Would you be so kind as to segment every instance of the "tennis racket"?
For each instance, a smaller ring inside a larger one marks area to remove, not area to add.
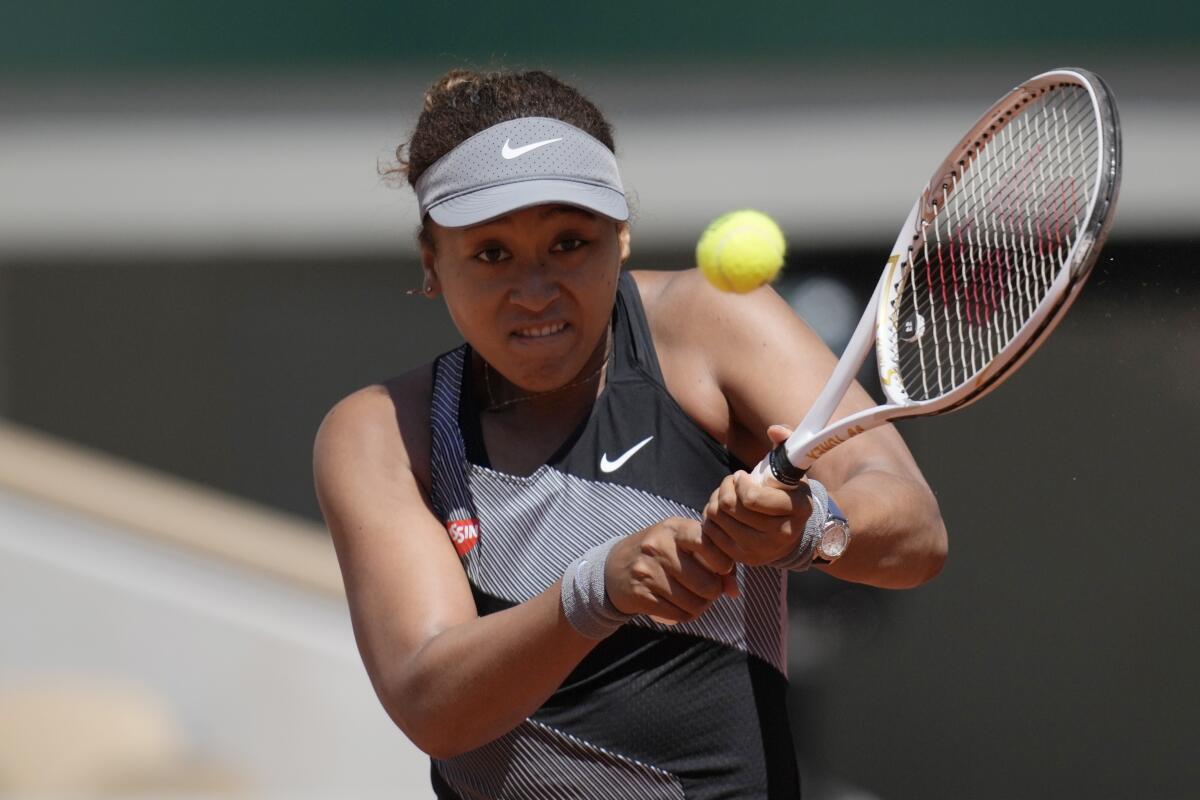
[[[966,406],[992,391],[1034,352],[1062,318],[1087,279],[1111,225],[1121,172],[1121,148],[1118,116],[1109,91],[1098,75],[1069,67],[1043,73],[1014,88],[987,111],[938,167],[904,223],[872,298],[834,372],[800,425],[751,472],[758,480],[785,487],[795,486],[819,457],[855,436],[896,419],[945,413]],[[885,403],[829,424],[829,420],[874,344]]]

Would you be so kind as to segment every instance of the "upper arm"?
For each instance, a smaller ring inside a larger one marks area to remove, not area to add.
[[[428,369],[401,378],[396,388],[396,403],[385,387],[372,385],[338,402],[322,422],[314,446],[314,478],[318,501],[335,545],[346,588],[355,635],[368,672],[383,699],[383,688],[396,685],[410,659],[441,630],[477,617],[468,583],[457,555],[428,498]]]
[[[770,424],[796,425],[815,401],[836,363],[836,356],[770,286],[742,295],[720,292],[707,283],[696,269],[671,274],[656,293],[656,330],[661,331],[670,351],[690,361],[692,374],[702,368],[711,386],[706,397],[704,383],[676,381],[671,389],[685,408],[692,403],[699,415],[708,414],[717,402],[725,402],[724,440],[732,453],[748,465],[758,462],[771,446],[765,431]],[[826,454],[812,467],[811,475],[834,489],[856,474],[869,469],[878,469],[924,482],[906,445],[891,424],[864,433]],[[833,415],[833,420],[875,405],[868,394],[855,380]]]

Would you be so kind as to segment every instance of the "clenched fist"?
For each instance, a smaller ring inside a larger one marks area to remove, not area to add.
[[[700,522],[684,518],[669,518],[620,540],[610,551],[605,566],[605,585],[610,601],[617,610],[627,614],[646,614],[661,622],[688,622],[696,619],[723,594],[736,594],[735,565],[733,560],[702,535]]]

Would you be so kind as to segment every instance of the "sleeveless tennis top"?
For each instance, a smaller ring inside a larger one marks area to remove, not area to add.
[[[444,800],[551,798],[794,798],[800,791],[786,708],[785,575],[778,569],[738,565],[739,597],[722,597],[695,622],[666,627],[640,615],[599,644],[536,712],[510,732],[481,747],[450,759],[433,759],[431,773],[436,795]],[[612,350],[606,385],[588,417],[551,458],[528,476],[509,475],[489,467],[470,384],[469,348],[466,344],[435,361],[431,414],[432,501],[461,559],[481,616],[533,598],[559,579],[570,562],[592,547],[618,535],[634,533],[673,515],[698,519],[713,489],[740,464],[681,410],[665,387],[637,288],[631,276],[621,274],[612,322]]]

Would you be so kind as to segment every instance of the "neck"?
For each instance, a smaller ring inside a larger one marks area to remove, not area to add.
[[[479,390],[477,394],[482,410],[493,414],[523,415],[535,414],[539,417],[549,414],[575,416],[576,406],[589,408],[604,386],[611,349],[611,332],[606,332],[579,373],[561,387],[540,392],[530,392],[510,382],[481,358],[476,356],[480,366],[477,372]]]

